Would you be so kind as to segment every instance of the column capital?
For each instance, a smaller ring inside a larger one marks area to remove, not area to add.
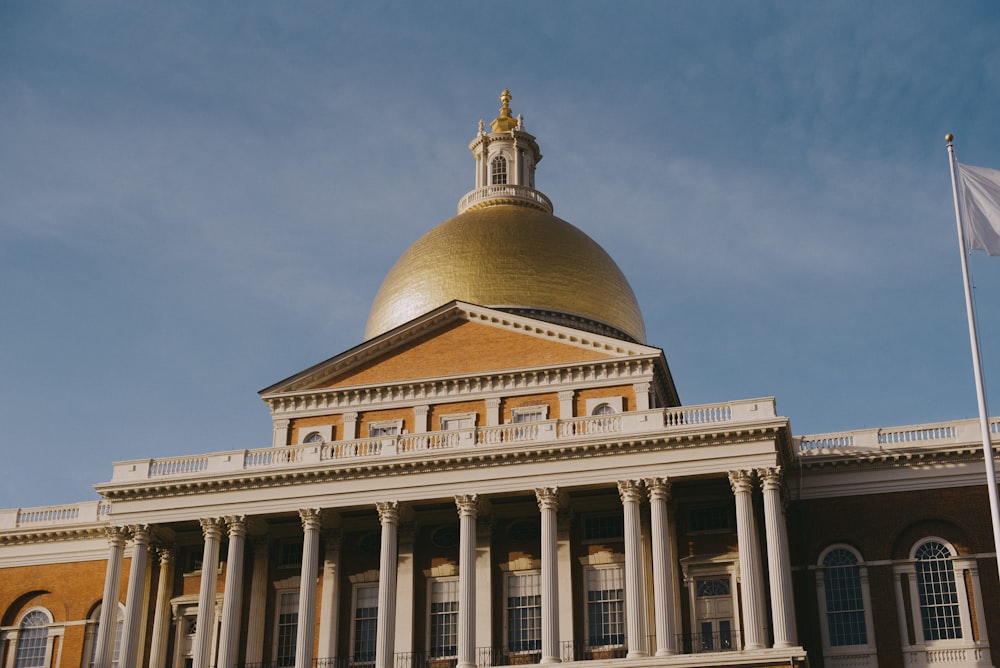
[[[541,511],[549,510],[554,511],[558,511],[559,504],[558,501],[559,487],[543,487],[534,489],[539,509]]]
[[[381,525],[398,525],[399,519],[399,501],[390,501],[376,502],[376,507]]]
[[[155,550],[161,567],[166,567],[173,563],[175,556],[175,549],[171,546],[157,546]]]
[[[454,497],[458,511],[460,517],[467,516],[476,517],[478,510],[478,494],[469,494],[467,495],[457,495]]]
[[[108,526],[110,527],[105,527],[105,536],[110,547],[123,547],[126,540],[126,528],[124,527]]]
[[[780,491],[783,478],[783,472],[780,466],[757,468],[756,471],[757,475],[761,482],[762,487],[764,491]]]
[[[425,416],[429,413],[430,407],[429,405],[418,405],[413,407],[414,414],[417,416]]]
[[[343,413],[343,419],[346,421],[357,421],[359,413],[355,411],[353,411]]]
[[[291,423],[291,419],[282,419],[272,419],[273,427],[281,429],[288,428]]]
[[[129,525],[128,530],[134,545],[141,545],[148,546],[151,538],[150,529],[149,524],[136,524],[134,525]]]
[[[752,493],[753,487],[753,470],[740,470],[728,471],[729,480],[734,494],[747,493]]]
[[[236,536],[241,537],[245,537],[247,533],[247,524],[245,515],[236,515],[232,516],[226,516],[224,519],[227,529],[228,536],[231,538]]]
[[[623,503],[640,503],[642,496],[642,483],[638,480],[621,480],[617,482],[620,498]]]
[[[561,401],[571,400],[575,398],[576,394],[576,390],[565,390],[558,392],[558,399]]]
[[[318,508],[307,508],[299,510],[300,519],[304,531],[314,531],[318,532],[321,528],[322,510]]]
[[[488,398],[485,400],[487,408],[499,408],[501,400],[500,398],[494,398]]]
[[[653,502],[659,501],[666,502],[670,501],[671,483],[667,477],[651,477],[643,479],[650,501]]]
[[[220,518],[202,518],[199,520],[203,533],[203,537],[207,540],[211,538],[218,540],[221,536],[221,532],[222,522]]]

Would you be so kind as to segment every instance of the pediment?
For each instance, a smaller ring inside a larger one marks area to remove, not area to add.
[[[457,376],[473,376],[491,372],[606,361],[610,359],[661,354],[658,349],[543,321],[461,302],[453,302],[261,391],[262,397],[321,389],[392,383]]]

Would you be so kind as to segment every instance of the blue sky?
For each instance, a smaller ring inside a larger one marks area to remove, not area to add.
[[[97,498],[90,485],[110,479],[112,461],[269,446],[270,418],[256,391],[361,342],[368,307],[386,271],[411,242],[454,213],[457,200],[473,186],[473,164],[467,148],[480,118],[494,118],[503,86],[543,150],[536,181],[557,211],[604,246],[630,279],[643,308],[650,343],[664,349],[684,404],[774,395],[797,435],[975,417],[976,409],[944,134],[953,131],[960,161],[1000,169],[1000,4],[993,2],[608,2],[482,3],[37,2],[12,0],[0,4],[0,415],[4,460],[0,507],[36,506]],[[988,386],[1000,398],[1000,258],[972,257]]]

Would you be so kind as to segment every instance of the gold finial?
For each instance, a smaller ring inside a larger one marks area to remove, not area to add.
[[[949,133],[945,135],[945,140],[947,143],[951,143],[954,139],[953,134]]]
[[[499,98],[502,104],[499,110],[499,116],[491,122],[491,131],[494,133],[508,131],[517,127],[517,123],[512,116],[509,104],[512,97],[508,89],[504,88]]]

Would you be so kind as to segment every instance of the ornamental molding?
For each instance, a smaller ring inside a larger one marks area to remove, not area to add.
[[[732,424],[716,432],[683,432],[620,436],[614,439],[604,435],[569,442],[510,444],[438,451],[432,460],[424,452],[416,456],[410,453],[350,460],[328,460],[321,463],[260,470],[230,472],[224,475],[191,476],[168,479],[146,479],[124,484],[106,483],[96,487],[105,499],[117,501],[151,499],[253,489],[279,488],[294,485],[347,480],[389,478],[394,476],[478,469],[658,452],[717,446],[757,444],[777,444],[787,437],[787,422],[779,419],[770,422],[739,425]]]
[[[101,541],[101,554],[106,558],[107,548],[106,536],[107,522],[95,525],[81,526],[55,527],[33,530],[24,530],[7,533],[0,533],[0,547],[5,546],[37,544],[70,541],[77,541],[93,539]]]
[[[368,341],[262,390],[259,395],[267,402],[273,398],[305,392],[319,384],[330,381],[448,325],[461,322],[476,322],[546,340],[559,342],[582,349],[620,356],[663,356],[659,349],[569,327],[459,301],[453,301],[417,318],[402,326]]]
[[[388,409],[424,403],[443,403],[480,398],[508,397],[542,392],[561,391],[650,380],[657,376],[657,357],[624,358],[496,372],[475,376],[452,376],[392,383],[378,383],[340,388],[325,388],[264,397],[274,416],[303,417],[334,414],[369,407]]]

